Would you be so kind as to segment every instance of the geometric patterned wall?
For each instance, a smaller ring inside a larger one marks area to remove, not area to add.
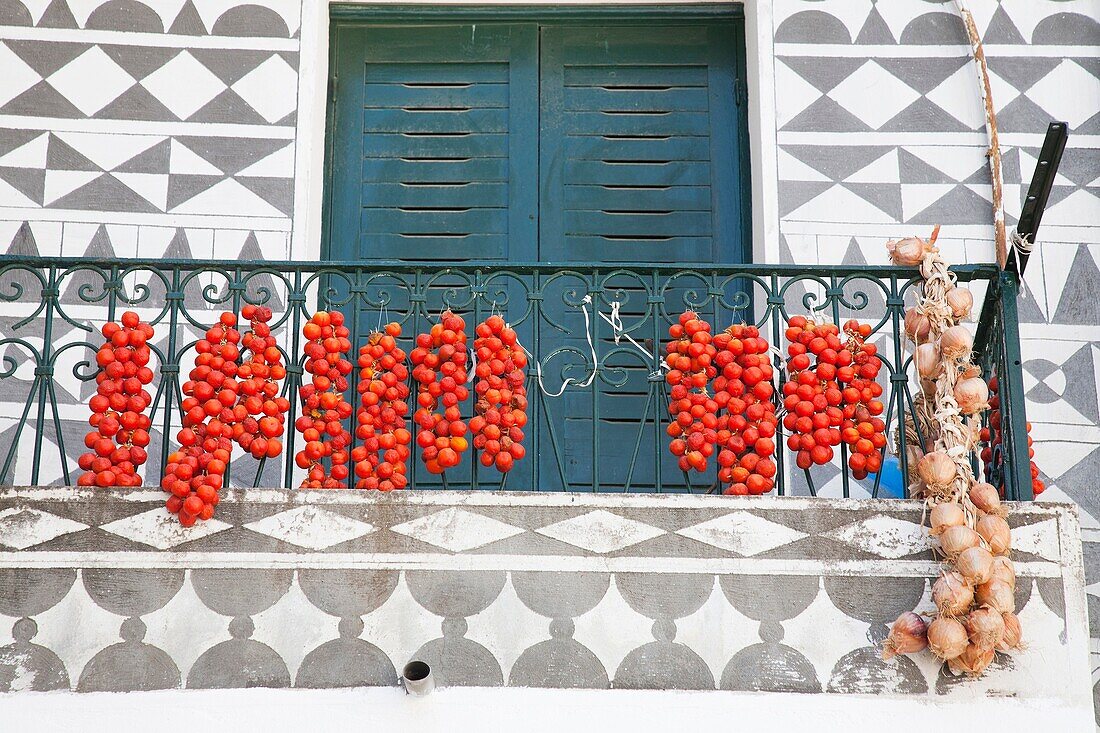
[[[968,42],[953,3],[918,0],[777,0],[774,4],[775,146],[781,235],[771,256],[785,262],[885,262],[884,240],[910,233],[926,234],[935,223],[943,223],[939,246],[952,262],[992,260],[991,190],[985,154],[985,129]],[[969,2],[985,46],[1002,145],[1006,216],[1010,227],[1016,222],[1048,121],[1069,122],[1070,140],[1043,219],[1038,249],[1029,262],[1020,308],[1025,383],[1038,465],[1051,489],[1042,498],[1071,499],[1082,507],[1095,668],[1100,666],[1100,440],[1098,389],[1100,382],[1100,290],[1100,0]]]
[[[1012,513],[1017,605],[1027,640],[1026,649],[1001,655],[980,680],[953,677],[928,652],[883,662],[880,649],[890,623],[902,610],[931,608],[930,581],[938,571],[918,502],[893,500],[834,502],[761,497],[732,503],[721,497],[585,496],[446,492],[361,493],[252,490],[227,492],[215,519],[185,531],[163,509],[160,491],[1,489],[0,494],[0,691],[396,685],[397,671],[414,658],[430,663],[438,684],[554,688],[772,691],[924,697],[927,702],[1008,696],[1087,713],[1090,704],[1077,521],[1070,507],[1023,506]]]
[[[300,4],[297,0],[264,0],[258,3],[229,0],[167,0],[146,4],[132,1],[0,0],[0,237],[0,251],[5,251],[23,222],[28,222],[39,254],[84,255],[102,224],[106,226],[111,253],[121,256],[161,256],[182,226],[188,256],[237,259],[249,234],[255,232],[267,258],[287,258],[292,217],[298,85]]]
[[[301,0],[0,0],[0,253],[286,259],[307,244],[289,241],[293,220],[300,53]],[[884,262],[883,240],[944,223],[941,246],[952,261],[989,261],[992,257],[991,196],[984,156],[986,138],[968,46],[950,0],[771,0],[772,44],[760,61],[775,87],[755,90],[776,107],[776,129],[762,132],[763,163],[778,172],[778,239],[762,244],[767,261],[808,263]],[[1014,224],[1048,120],[1068,121],[1071,135],[1027,275],[1021,310],[1025,380],[1038,462],[1051,488],[1045,497],[1073,499],[1081,505],[1094,632],[1100,638],[1100,462],[1100,297],[1100,111],[1100,0],[983,0],[970,3],[986,48],[1001,131],[1008,221]]]

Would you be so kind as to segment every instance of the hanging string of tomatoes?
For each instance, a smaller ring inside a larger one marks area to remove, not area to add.
[[[755,326],[736,324],[716,336],[714,342],[718,350],[714,362],[719,371],[714,381],[715,400],[722,412],[719,422],[718,478],[725,486],[724,493],[730,495],[758,495],[766,493],[773,488],[777,468],[773,459],[777,424],[772,383],[773,371],[769,356],[770,346]]]
[[[370,334],[368,341],[359,351],[360,380],[357,386],[361,402],[357,412],[357,424],[355,437],[363,443],[352,449],[351,457],[355,462],[356,488],[387,491],[404,488],[408,485],[407,464],[410,451],[411,434],[406,426],[409,390],[405,352],[396,343],[402,329],[399,323],[388,323],[383,330]]]
[[[140,321],[139,315],[129,310],[122,315],[121,324],[109,321],[101,328],[105,341],[96,353],[96,362],[101,368],[96,378],[97,390],[88,402],[92,413],[88,421],[93,429],[85,435],[85,446],[90,450],[79,457],[78,465],[84,472],[77,480],[78,485],[105,487],[113,486],[136,487],[143,483],[136,469],[147,461],[146,447],[149,443],[150,418],[144,412],[153,400],[145,388],[153,380],[153,372],[149,367],[150,349],[147,343],[154,333],[150,324]]]
[[[234,440],[256,459],[274,458],[282,452],[282,443],[279,438],[284,434],[285,416],[290,410],[290,401],[280,395],[280,381],[286,377],[286,368],[281,362],[281,352],[268,324],[272,316],[271,308],[247,304],[242,309],[242,316],[250,321],[250,330],[242,335],[241,346],[249,351],[249,358],[239,367],[237,376],[240,381],[238,405],[235,409]]]
[[[717,375],[717,369],[713,362],[717,352],[710,331],[710,324],[700,318],[694,311],[688,310],[681,314],[677,322],[668,327],[671,339],[666,346],[665,362],[669,368],[664,377],[670,386],[670,401],[668,410],[673,419],[666,430],[671,439],[668,450],[676,457],[681,471],[704,472],[718,442],[719,403],[708,394],[707,386]]]
[[[338,311],[314,313],[303,327],[305,361],[304,370],[312,375],[311,381],[298,388],[304,411],[294,424],[306,442],[304,448],[295,455],[296,465],[308,471],[301,488],[346,488],[345,482],[349,475],[351,436],[343,422],[352,415],[352,406],[344,397],[349,385],[347,377],[354,368],[346,356],[351,349],[350,331],[344,324],[344,314]]]
[[[879,398],[884,390],[876,380],[882,364],[874,344],[865,342],[872,330],[870,324],[861,324],[854,319],[844,323],[844,334],[849,337],[838,359],[847,363],[836,368],[836,379],[842,389],[844,419],[841,424],[841,438],[850,450],[848,464],[854,478],[861,480],[881,469],[882,451],[887,445],[886,424],[879,416],[885,409]]]
[[[527,361],[527,355],[518,344],[517,333],[498,315],[492,315],[475,328],[474,350],[477,360],[475,371],[475,416],[470,420],[469,427],[472,434],[474,448],[481,451],[479,460],[485,467],[494,466],[504,474],[512,469],[515,461],[521,460],[525,455],[523,428],[527,421],[527,399],[524,371]]]
[[[825,465],[833,459],[835,446],[840,444],[842,438],[840,428],[844,419],[844,413],[840,406],[844,399],[837,377],[837,370],[851,364],[851,354],[841,345],[838,326],[830,323],[819,324],[802,316],[794,316],[789,319],[785,335],[789,343],[787,367],[789,378],[783,385],[784,407],[788,412],[783,418],[783,427],[790,432],[787,441],[788,448],[796,454],[796,465],[803,470],[813,465]]]
[[[171,494],[166,503],[168,510],[176,515],[183,526],[191,526],[199,519],[207,520],[213,516],[233,448],[232,433],[236,417],[234,409],[238,402],[239,384],[237,380],[240,334],[236,327],[236,316],[226,311],[196,344],[195,364],[182,388],[185,397],[180,406],[184,410],[183,427],[176,436],[181,448],[169,455],[161,485],[163,489]]]
[[[417,335],[415,348],[408,354],[413,365],[412,375],[419,385],[417,398],[418,408],[414,415],[414,422],[420,427],[416,442],[421,448],[421,458],[429,472],[437,475],[460,464],[462,453],[468,448],[467,425],[462,419],[459,404],[467,399],[467,338],[464,319],[447,309],[441,316],[440,321],[432,326],[429,333]]]

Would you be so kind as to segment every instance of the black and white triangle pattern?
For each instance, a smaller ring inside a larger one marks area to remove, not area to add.
[[[296,117],[298,52],[294,50],[195,48],[18,39],[0,40],[0,65],[6,72],[0,79],[0,115],[87,119],[219,123],[293,126]]]
[[[147,3],[136,0],[100,0],[92,3],[51,0],[44,2],[26,2],[22,0],[3,0],[0,4],[0,25],[34,27],[43,29],[107,31],[192,36],[266,37],[281,38],[297,37],[300,20],[297,3],[275,2],[264,0],[244,3],[226,0],[156,0]]]
[[[788,0],[777,4],[775,24],[779,193],[781,218],[792,221],[980,225],[990,222],[992,196],[983,143],[943,145],[942,133],[983,133],[985,122],[968,45],[959,18],[950,8],[922,7],[918,13],[910,4],[881,2],[833,4]],[[1079,13],[1079,4],[1001,2],[976,11],[975,20],[987,44],[993,96],[1001,134],[1043,132],[1050,120],[1065,120],[1074,136],[1100,133],[1100,67],[1093,55],[997,53],[995,45],[1100,46],[1100,22]],[[1074,147],[1056,184],[1044,223],[1078,227],[1100,220],[1100,150]],[[1012,225],[1035,166],[1036,148],[1013,148],[1003,140],[1006,212]],[[884,144],[858,145],[837,137],[854,133],[876,133]],[[810,44],[834,44],[818,54],[808,49]],[[913,45],[928,51],[914,55]]]
[[[101,132],[54,132],[42,130],[0,130],[0,207],[43,207],[55,209],[147,213],[202,214],[288,218],[293,206],[294,141],[280,138],[142,135]]]

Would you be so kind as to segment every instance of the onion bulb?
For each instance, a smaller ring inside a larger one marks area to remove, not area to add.
[[[968,633],[965,627],[958,621],[952,618],[940,617],[933,620],[928,626],[927,632],[928,648],[933,654],[941,659],[950,660],[959,656],[968,647]]]
[[[989,547],[990,552],[996,555],[1004,555],[1008,553],[1011,547],[1011,535],[1009,525],[1003,517],[992,514],[986,514],[977,523],[976,530]]]
[[[902,613],[892,625],[890,633],[885,642],[882,656],[883,660],[888,660],[898,654],[911,654],[923,650],[927,645],[927,627],[923,619],[917,614],[911,611]]]
[[[985,381],[979,377],[968,377],[960,379],[956,384],[953,393],[960,410],[963,414],[972,415],[988,409],[989,392]]]
[[[914,360],[919,377],[923,380],[935,380],[942,372],[943,366],[938,344],[933,342],[919,344],[915,351]]]
[[[917,472],[922,481],[931,488],[943,488],[950,484],[957,477],[957,467],[955,463],[946,453],[939,451],[932,451],[924,455],[917,465]]]
[[[917,310],[915,306],[907,310],[905,314],[904,323],[905,332],[910,339],[918,343],[926,341],[930,332],[931,327],[931,323],[927,316]]]
[[[918,237],[907,237],[900,240],[887,241],[886,245],[891,261],[897,266],[915,266],[920,264],[925,254],[932,249],[930,245]]]
[[[911,476],[917,465],[925,454],[918,443],[914,442],[907,444],[906,448],[907,466]]]
[[[968,549],[976,547],[980,544],[980,537],[975,531],[964,525],[946,528],[939,538],[941,548],[946,556],[953,558]]]
[[[972,350],[973,342],[973,337],[969,330],[963,326],[956,325],[945,330],[940,338],[940,348],[942,356],[946,359],[958,360],[967,358]]]
[[[950,289],[946,294],[946,299],[948,304],[951,309],[953,317],[958,321],[966,318],[970,315],[973,305],[973,295],[969,289],[958,287]]]
[[[933,600],[943,616],[954,617],[961,616],[967,613],[974,600],[974,590],[959,572],[946,572],[933,584],[932,593]]]
[[[1002,616],[1004,627],[1003,635],[1001,641],[997,644],[996,649],[1002,651],[1017,649],[1021,647],[1022,631],[1019,619],[1015,613],[1004,613]]]
[[[983,650],[975,644],[969,644],[959,656],[947,661],[950,669],[955,675],[966,674],[973,677],[980,676],[994,659],[994,653],[993,649]]]
[[[992,579],[998,579],[1004,581],[1014,590],[1016,586],[1016,575],[1013,562],[1007,556],[997,556],[993,558],[992,569]]]
[[[1001,643],[1005,630],[1005,624],[1001,613],[991,608],[984,606],[970,613],[966,620],[966,625],[971,643],[986,651],[994,649]]]
[[[934,506],[930,515],[931,528],[930,533],[934,536],[938,536],[951,527],[966,525],[966,518],[965,513],[960,505],[954,502],[944,502]]]
[[[1010,613],[1015,611],[1015,602],[1013,590],[1006,581],[998,579],[992,579],[987,582],[977,586],[975,596],[978,604],[989,606],[1001,613]]]
[[[956,560],[956,567],[959,573],[971,583],[976,584],[981,584],[989,581],[992,577],[993,556],[985,547],[975,546],[967,549],[960,553]]]
[[[988,514],[1003,516],[1006,512],[1001,502],[998,490],[989,483],[981,482],[977,482],[971,488],[969,492],[970,501],[980,510]]]

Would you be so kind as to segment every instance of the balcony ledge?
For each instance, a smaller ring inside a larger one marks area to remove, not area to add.
[[[0,488],[0,626],[11,628],[14,642],[0,647],[0,683],[5,689],[140,690],[176,688],[396,686],[398,669],[415,657],[431,664],[440,686],[861,693],[937,702],[1006,696],[1074,709],[1092,709],[1080,534],[1075,507],[1048,503],[1013,504],[1011,518],[1018,575],[1017,602],[1027,649],[997,660],[977,681],[952,677],[926,653],[882,663],[879,654],[887,624],[902,611],[931,609],[929,582],[942,568],[930,551],[920,502],[891,500],[436,491],[390,493],[226,490],[214,520],[184,530],[165,510],[158,490],[92,491],[56,487]]]

